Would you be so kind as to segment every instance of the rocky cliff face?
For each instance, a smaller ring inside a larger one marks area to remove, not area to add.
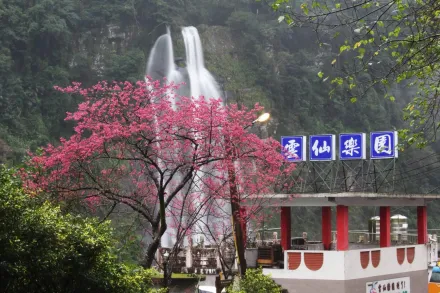
[[[227,27],[221,26],[209,26],[203,25],[198,28],[202,41],[204,49],[207,54],[214,55],[218,55],[233,54],[236,49],[236,45],[234,42],[232,35],[230,31]]]
[[[103,28],[91,31],[78,39],[77,44],[76,53],[70,63],[71,68],[75,68],[81,62],[79,58],[86,58],[91,61],[91,68],[99,78],[105,78],[105,73],[109,68],[111,61],[107,58],[124,55],[129,51],[135,48],[143,52],[145,61],[148,57],[150,51],[155,40],[152,35],[146,43],[144,40],[145,47],[139,47],[139,38],[146,33],[146,29],[140,29],[134,26],[127,26],[123,27],[115,24],[110,24]],[[216,61],[232,57],[237,60],[237,49],[230,31],[227,27],[221,26],[212,26],[202,25],[198,27],[204,50],[206,64],[215,74],[222,78],[221,70],[218,70]],[[172,34],[176,59],[185,57],[184,45],[180,30],[173,29]],[[141,77],[143,76],[146,64],[144,64],[144,68],[137,73]],[[231,80],[231,76],[225,78]]]
[[[116,24],[110,24],[103,27],[90,30],[83,34],[79,35],[77,41],[76,41],[75,52],[70,63],[71,70],[75,70],[77,67],[86,66],[90,69],[93,76],[97,79],[105,79],[109,76],[108,71],[112,71],[112,66],[114,66],[114,61],[117,60],[132,50],[135,49],[139,32],[138,28],[135,26],[128,26],[122,27]],[[147,48],[144,49],[138,48],[139,52],[147,51]]]

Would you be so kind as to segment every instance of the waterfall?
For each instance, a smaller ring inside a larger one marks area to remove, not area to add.
[[[187,85],[179,88],[178,94],[183,96],[186,92],[195,98],[199,98],[202,96],[206,99],[216,98],[217,99],[221,97],[219,86],[210,72],[205,68],[202,45],[198,31],[195,27],[183,27],[182,34],[185,46],[186,56],[186,69],[176,67],[175,61],[172,40],[170,31],[167,27],[167,33],[159,37],[155,43],[150,53],[148,60],[146,74],[154,80],[161,79],[166,76],[168,82],[181,83],[186,80]],[[170,228],[169,227],[162,237],[161,242],[161,247],[172,247],[175,241],[175,232]],[[168,228],[172,222],[172,217],[167,217]],[[199,235],[195,235],[193,241],[198,239]],[[185,246],[188,242],[189,241],[185,241]]]
[[[182,32],[185,45],[186,55],[186,62],[190,85],[190,92],[192,97],[197,98],[203,96],[207,99],[213,98],[217,99],[221,97],[220,91],[217,83],[214,78],[204,65],[203,50],[199,34],[195,27],[183,27]]]
[[[169,82],[173,82],[177,84],[184,82],[184,76],[175,64],[175,60],[171,35],[169,28],[167,28],[167,33],[159,37],[156,41],[151,51],[148,59],[147,66],[146,74],[154,80],[162,79],[162,78],[166,77]]]
[[[174,54],[171,35],[169,28],[167,28],[167,33],[159,37],[156,41],[150,53],[147,64],[146,74],[154,80],[166,78],[168,82],[181,83],[183,80],[183,76],[175,64]],[[164,234],[161,239],[161,247],[172,247],[175,239],[172,229],[170,227]],[[166,217],[167,226],[171,226],[172,221],[172,217]],[[161,161],[158,161],[159,165],[163,165]],[[175,102],[174,99],[171,101]]]
[[[185,46],[186,56],[186,66],[188,74],[188,78],[190,83],[190,93],[192,97],[197,98],[203,97],[207,100],[213,98],[217,99],[222,96],[217,83],[212,75],[205,67],[204,62],[203,49],[200,37],[198,31],[195,27],[184,27],[182,30],[182,34]],[[205,223],[209,222],[211,230],[216,225],[223,223],[223,220],[214,219],[205,215],[201,220]],[[195,227],[195,234],[193,237],[193,242],[195,242],[202,236],[205,240],[205,244],[210,244],[208,239],[197,231],[203,229],[199,227]],[[215,204],[219,207],[223,205],[222,200],[217,200],[211,204]],[[202,170],[196,172],[204,174],[210,166],[204,166]],[[199,177],[196,173],[196,178]]]

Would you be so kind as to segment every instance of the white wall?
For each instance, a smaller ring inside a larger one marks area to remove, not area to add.
[[[271,278],[280,278],[303,279],[311,279],[334,280],[344,280],[344,256],[345,252],[341,251],[318,251],[290,250],[284,252],[284,269],[263,269],[264,274],[271,274]],[[324,253],[324,258],[322,268],[316,271],[313,271],[307,268],[305,264],[304,257],[304,253]],[[301,253],[301,263],[299,267],[295,270],[288,270],[288,253],[290,252]]]
[[[284,269],[263,269],[264,274],[270,274],[272,278],[305,279],[328,280],[348,280],[408,272],[424,270],[428,270],[428,261],[427,259],[428,249],[426,245],[416,245],[412,246],[353,250],[345,251],[285,251],[284,256]],[[313,271],[307,268],[304,261],[304,253],[312,253],[317,252],[325,254],[322,267],[318,271]],[[412,265],[408,262],[406,254],[401,266],[397,261],[397,248],[406,248],[409,247],[415,247],[415,256]],[[289,252],[294,252],[301,253],[301,265],[295,270],[288,270],[288,260],[287,256]],[[370,251],[370,258],[369,265],[363,270],[360,260],[360,251]],[[371,253],[373,250],[381,250],[380,263],[376,268],[372,266]]]
[[[415,245],[413,246],[389,247],[390,248],[373,249],[351,250],[345,252],[345,261],[346,267],[345,278],[346,280],[371,277],[390,274],[409,272],[413,271],[428,270],[427,253],[428,253],[426,245]],[[371,252],[370,257],[369,265],[364,270],[360,264],[360,252],[365,251],[374,251],[376,250],[380,250],[380,261],[377,267],[373,267],[371,259]],[[415,247],[415,254],[413,263],[409,263],[405,251],[405,257],[403,263],[400,265],[397,261],[397,254],[396,252],[397,248],[407,248],[410,247]]]

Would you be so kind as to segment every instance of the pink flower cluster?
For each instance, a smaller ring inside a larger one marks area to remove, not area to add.
[[[22,173],[28,189],[57,193],[60,198],[73,197],[88,199],[90,204],[96,204],[100,199],[127,204],[135,210],[140,210],[147,219],[155,215],[154,207],[162,200],[169,212],[180,215],[177,211],[185,209],[187,214],[202,212],[200,206],[203,201],[203,213],[215,213],[223,201],[255,201],[256,212],[264,199],[260,196],[273,194],[275,189],[289,188],[288,177],[294,168],[293,164],[286,164],[280,150],[280,143],[270,138],[263,140],[246,129],[263,109],[258,105],[251,109],[234,105],[224,106],[219,99],[204,100],[174,95],[177,86],[173,84],[161,85],[160,81],[129,83],[111,83],[101,82],[90,88],[84,89],[78,82],[66,88],[54,87],[63,93],[82,96],[84,100],[75,113],[67,113],[66,120],[75,121],[74,135],[66,139],[61,139],[58,146],[48,145],[41,154],[33,155],[28,163],[34,172]],[[233,163],[238,189],[237,194],[231,197],[228,179],[228,169]]]

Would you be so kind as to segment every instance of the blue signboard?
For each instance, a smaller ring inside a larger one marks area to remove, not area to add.
[[[364,159],[366,159],[366,133],[351,133],[349,134],[340,134],[339,139],[339,156],[340,160]]]
[[[370,137],[370,153],[371,159],[381,159],[398,158],[398,152],[397,148],[398,142],[397,131],[382,131],[380,132],[371,132]]]
[[[311,135],[310,138],[309,150],[310,154],[310,161],[328,161],[335,160],[336,156],[335,155],[335,135]]]
[[[306,159],[306,136],[288,136],[286,137],[281,137],[281,144],[283,149],[283,153],[288,161],[296,162],[301,161],[305,161]]]

